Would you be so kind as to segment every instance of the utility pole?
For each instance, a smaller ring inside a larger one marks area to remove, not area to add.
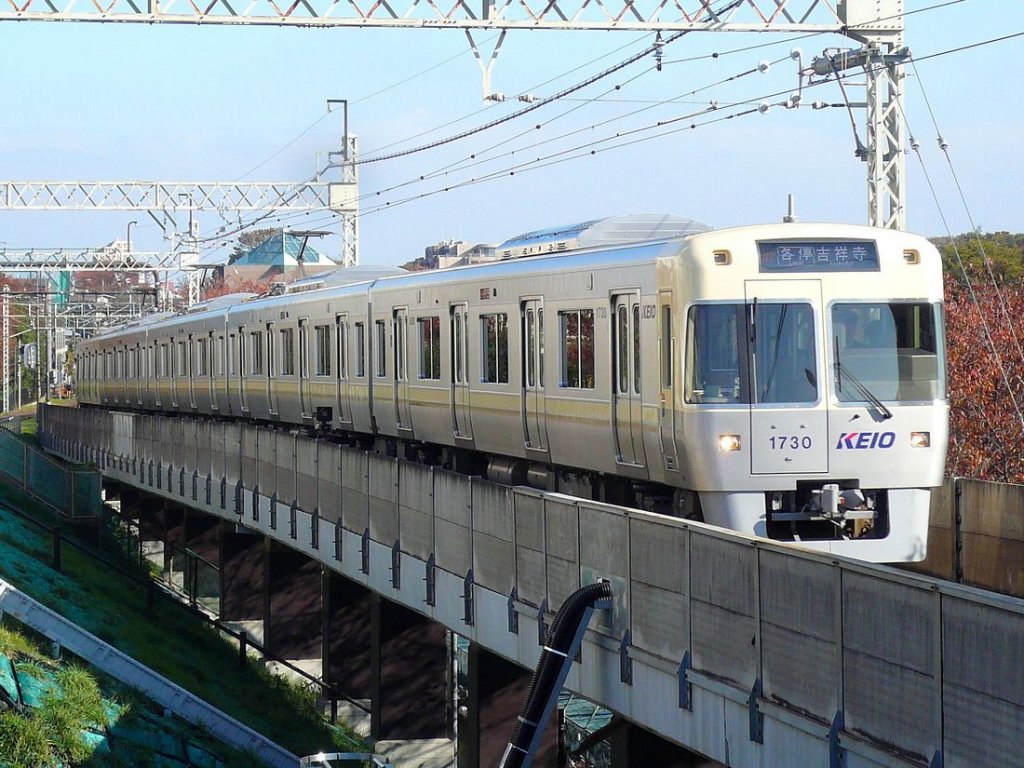
[[[10,350],[11,342],[10,325],[9,286],[5,284],[3,288],[2,311],[3,311],[2,330],[4,347],[2,364],[3,370],[3,412],[10,412]]]

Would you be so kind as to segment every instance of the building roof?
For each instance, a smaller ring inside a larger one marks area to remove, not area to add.
[[[293,267],[298,264],[297,258],[302,248],[302,238],[283,232],[278,232],[265,240],[235,262],[233,266],[270,266]],[[303,256],[303,263],[329,266],[337,262],[321,253],[307,243]]]

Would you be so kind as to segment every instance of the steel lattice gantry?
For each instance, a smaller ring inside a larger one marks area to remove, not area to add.
[[[846,23],[841,14],[842,5],[829,0],[671,0],[482,0],[452,0],[442,3],[431,0],[254,0],[238,3],[231,0],[208,0],[200,4],[185,0],[150,0],[144,3],[128,0],[83,4],[70,0],[7,0],[0,20],[63,20],[284,25],[322,27],[329,26],[485,29],[597,29],[670,30],[723,28],[752,31],[777,30],[838,30]],[[859,0],[847,0],[847,4],[857,4]],[[874,0],[863,5],[876,6]]]
[[[342,166],[342,177],[340,182],[270,182],[258,183],[110,181],[0,181],[0,210],[15,211],[91,210],[100,211],[141,210],[175,212],[216,211],[220,212],[297,211],[331,210],[341,215],[342,241],[341,264],[349,266],[359,263],[355,219],[357,212],[356,172],[352,163]],[[71,258],[74,254],[64,251],[48,252],[47,258]],[[355,138],[349,137],[350,151],[354,158]],[[106,269],[132,268],[108,263]],[[180,265],[160,264],[160,268],[172,268]],[[81,265],[63,268],[82,269]],[[39,266],[49,266],[44,259]],[[6,258],[0,253],[0,262]]]
[[[0,3],[0,20],[17,20],[304,26],[313,27],[451,28],[465,30],[474,48],[473,31],[502,30],[486,64],[481,60],[485,86],[506,31],[520,29],[783,32],[787,33],[832,32],[849,36],[864,45],[858,66],[863,66],[867,80],[867,140],[868,218],[870,224],[900,228],[905,226],[904,181],[905,130],[902,114],[903,70],[894,54],[903,48],[904,0],[480,0],[363,0],[247,0],[242,4],[229,0],[165,0],[107,0],[85,4],[70,0],[8,0]],[[33,189],[45,195],[47,189],[74,189],[83,204],[106,199],[106,191],[126,202],[125,185],[90,183],[84,184],[35,182]],[[343,262],[356,264],[355,195],[347,191],[338,197],[347,200],[350,212],[342,212]],[[257,194],[279,194],[279,185],[210,185],[192,185],[218,195],[232,188]],[[166,186],[185,189],[188,185],[153,184],[153,195]],[[242,206],[252,202],[245,193],[233,195]],[[349,164],[349,180],[354,184],[355,167]]]

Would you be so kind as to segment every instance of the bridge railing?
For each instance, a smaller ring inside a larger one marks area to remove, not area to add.
[[[395,600],[432,616],[458,633],[532,667],[546,627],[566,596],[582,585],[604,578],[613,585],[614,607],[593,620],[581,664],[569,679],[573,690],[653,730],[733,765],[767,764],[761,745],[805,755],[807,764],[841,764],[846,753],[856,764],[913,765],[1009,765],[1022,748],[1019,724],[1024,721],[1024,601],[908,573],[755,539],[701,524],[528,488],[509,487],[284,431],[207,421],[185,441],[188,419],[124,414],[87,414],[68,410],[48,421],[47,443],[64,455],[92,454],[110,477],[257,529]]]
[[[99,473],[93,469],[72,467],[54,459],[45,452],[22,439],[20,434],[11,431],[3,424],[0,428],[0,478],[7,481],[53,508],[72,518],[95,518],[99,513],[101,502],[101,478]]]

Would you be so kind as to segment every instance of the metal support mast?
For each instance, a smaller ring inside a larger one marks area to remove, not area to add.
[[[3,410],[6,414],[10,410],[10,386],[11,382],[10,371],[10,348],[11,344],[10,327],[9,286],[3,285],[3,292],[2,306],[3,316],[2,324],[3,340],[3,360],[2,364],[3,370]]]
[[[906,226],[905,158],[907,147],[903,104],[904,70],[902,64],[910,54],[904,46],[904,0],[848,0],[839,6],[840,15],[847,24],[846,34],[865,43],[861,50],[826,58],[828,67],[838,74],[842,69],[857,66],[863,67],[866,78],[866,149],[869,225],[903,230]]]

